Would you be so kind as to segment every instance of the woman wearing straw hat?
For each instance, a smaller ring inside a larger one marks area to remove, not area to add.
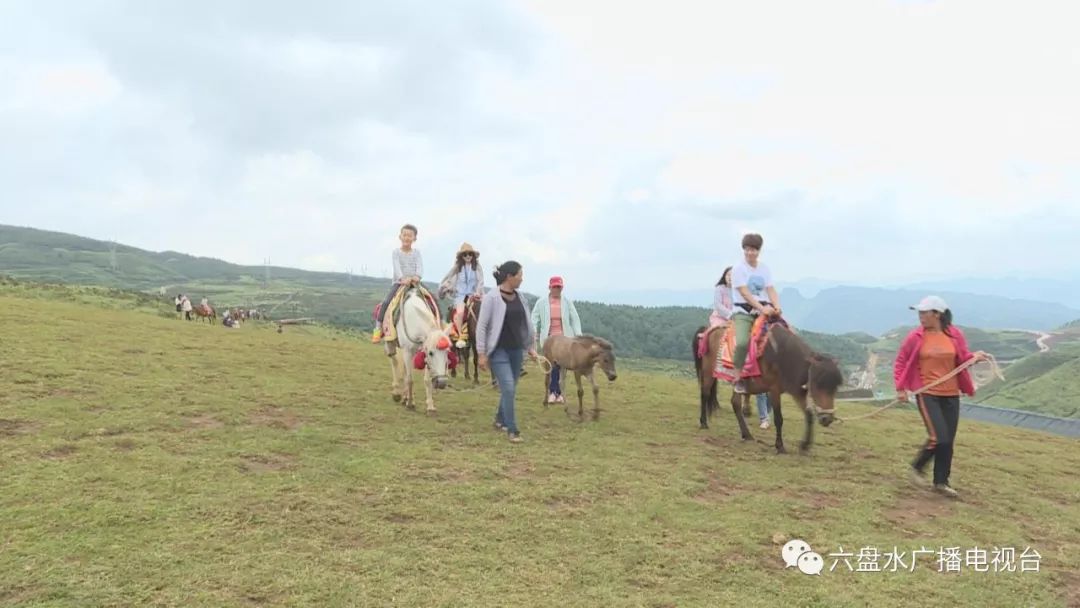
[[[483,297],[484,291],[483,269],[479,263],[479,253],[469,243],[465,242],[461,246],[456,254],[455,261],[449,272],[440,283],[438,294],[440,298],[451,298],[454,302],[454,311],[450,333],[451,337],[455,338],[457,348],[464,348],[467,344],[467,326],[464,321],[464,317],[467,301],[471,298],[478,300]]]

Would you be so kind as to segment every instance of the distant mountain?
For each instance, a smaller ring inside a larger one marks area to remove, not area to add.
[[[815,331],[839,334],[859,331],[879,335],[895,327],[913,324],[916,313],[908,309],[928,293],[924,290],[867,288],[863,287],[836,287],[824,290],[813,298],[804,298],[798,291],[786,289],[781,292],[782,307],[790,321],[799,326]],[[953,311],[955,322],[962,325],[993,329],[1016,329],[1049,330],[1080,317],[1080,311],[1060,304],[945,291],[935,293],[943,297]]]
[[[96,285],[150,291],[166,288],[167,292],[185,291],[227,304],[263,305],[298,314],[305,312],[330,320],[360,326],[370,323],[370,311],[389,287],[389,280],[327,272],[316,272],[280,267],[270,267],[271,282],[266,283],[266,269],[261,266],[243,266],[215,259],[168,251],[154,252],[63,233],[0,225],[0,273],[35,281]],[[782,303],[788,320],[802,329],[831,334],[862,332],[875,335],[914,322],[914,313],[907,308],[926,294],[929,289],[896,289],[832,286],[806,298],[801,290],[783,288]],[[953,306],[958,324],[990,328],[1051,329],[1080,318],[1080,310],[1059,304],[937,290]],[[697,309],[711,307],[714,290],[706,285],[703,289],[606,291],[574,288],[567,293],[576,300],[650,307],[687,307]],[[796,284],[815,290],[831,283],[825,280],[811,279]],[[673,343],[661,350],[675,352]]]
[[[995,296],[1028,300],[1060,303],[1071,308],[1080,309],[1080,279],[1053,279],[1035,278],[1023,279],[1009,278],[993,279],[961,278],[952,280],[924,282],[903,286],[903,288],[930,292],[945,291]]]

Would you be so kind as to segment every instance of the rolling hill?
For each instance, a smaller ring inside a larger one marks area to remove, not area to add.
[[[755,430],[758,441],[741,441],[729,411],[715,416],[710,430],[698,431],[696,395],[687,379],[621,370],[617,382],[602,387],[603,413],[598,422],[578,423],[558,408],[542,409],[540,373],[523,377],[517,412],[526,442],[515,446],[490,428],[495,392],[454,388],[437,394],[438,417],[409,412],[390,401],[385,356],[351,332],[325,327],[294,327],[278,335],[266,324],[250,323],[237,330],[175,320],[161,302],[88,287],[42,287],[8,281],[1,285],[0,463],[5,487],[0,494],[0,604],[16,606],[326,606],[365,605],[442,606],[771,606],[902,607],[912,604],[1065,607],[1080,599],[1080,511],[1073,508],[1080,489],[1080,453],[1070,439],[967,421],[961,426],[953,479],[963,498],[952,502],[908,484],[903,468],[926,434],[913,410],[892,410],[870,420],[819,429],[810,455],[775,455],[769,433]],[[937,553],[945,548],[1015,548],[1015,559],[1037,550],[1039,571],[981,572],[940,573]],[[820,577],[784,567],[780,548],[790,539],[803,539],[827,561]],[[906,554],[899,571],[854,572],[863,548]],[[787,409],[786,437],[794,446],[804,421]],[[863,404],[841,403],[841,415],[870,411]]]

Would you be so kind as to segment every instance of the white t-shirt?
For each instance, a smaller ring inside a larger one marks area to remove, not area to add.
[[[773,287],[772,275],[767,265],[759,262],[756,268],[751,267],[746,261],[742,260],[732,268],[732,295],[734,304],[749,304],[738,289],[743,286],[747,287],[750,292],[760,303],[768,302],[767,287]]]

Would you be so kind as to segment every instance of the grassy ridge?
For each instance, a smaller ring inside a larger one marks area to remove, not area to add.
[[[405,411],[388,400],[388,364],[377,349],[340,330],[290,327],[281,335],[252,323],[235,331],[166,318],[151,307],[99,306],[0,285],[1,352],[6,367],[0,377],[0,531],[0,604],[26,606],[154,605],[197,606],[403,605],[408,606],[908,606],[914,597],[927,604],[1064,606],[1080,597],[1080,512],[1073,508],[1080,493],[1080,453],[1071,440],[963,421],[953,479],[965,499],[950,503],[906,484],[901,473],[925,431],[912,412],[889,412],[878,418],[820,430],[812,456],[776,456],[768,443],[739,441],[730,412],[721,412],[708,432],[696,430],[696,396],[688,379],[628,370],[602,392],[604,412],[598,423],[577,423],[557,409],[542,410],[539,373],[524,377],[518,411],[526,443],[515,447],[489,427],[496,395],[489,389],[440,392],[436,419]],[[802,537],[821,553],[863,547],[1034,546],[1043,554],[1040,573],[945,575],[925,556],[914,573],[859,574],[839,571],[812,577],[782,568],[780,542]],[[795,446],[803,423],[789,411],[787,442]],[[841,414],[866,411],[845,402]]]

